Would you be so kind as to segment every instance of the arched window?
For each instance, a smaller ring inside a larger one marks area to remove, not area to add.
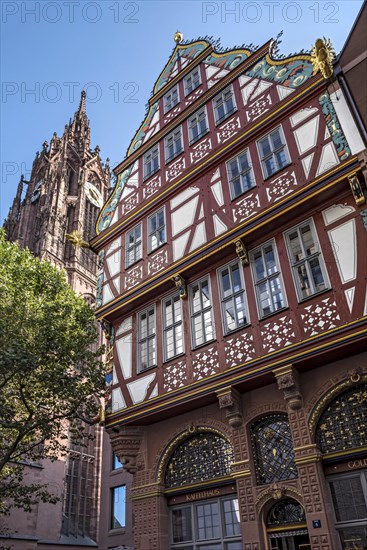
[[[283,480],[292,479],[297,477],[297,471],[294,458],[293,444],[287,415],[283,414],[273,414],[261,418],[253,423],[250,429],[254,458],[257,483],[262,484],[270,483]]]
[[[288,526],[297,525],[301,524],[306,523],[305,513],[303,507],[299,503],[292,499],[285,499],[276,503],[269,511],[267,515],[266,523],[267,527]]]
[[[175,449],[167,465],[165,477],[165,486],[168,488],[178,487],[229,475],[231,465],[234,459],[232,445],[221,436],[211,432],[201,432],[186,440]]]
[[[349,389],[331,401],[319,419],[316,430],[316,441],[322,453],[330,453],[350,449],[367,445],[367,430],[366,426],[367,412],[367,383],[355,388]]]

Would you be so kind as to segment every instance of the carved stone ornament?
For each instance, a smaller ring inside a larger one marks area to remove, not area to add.
[[[237,239],[239,240],[235,241],[236,253],[241,261],[242,265],[249,265],[249,260],[246,247],[245,246],[241,240],[242,239]]]
[[[113,427],[107,428],[107,432],[109,433],[111,444],[113,451],[116,455],[126,471],[132,474],[135,474],[137,470],[140,470],[144,468],[144,464],[140,457],[138,458],[139,453],[144,433],[143,428],[130,426],[125,426],[123,427]]]
[[[362,186],[356,173],[354,173],[350,175],[349,174],[348,179],[352,192],[353,196],[357,205],[361,205],[366,203],[366,199]]]
[[[223,389],[216,392],[219,402],[219,409],[225,409],[229,425],[233,428],[239,428],[243,423],[243,419],[241,409],[241,398],[239,392],[232,387],[228,387]]]
[[[283,391],[284,398],[291,410],[299,410],[302,406],[302,395],[300,389],[298,372],[296,370],[292,365],[286,365],[286,366],[276,369],[273,372],[276,378],[279,390]]]

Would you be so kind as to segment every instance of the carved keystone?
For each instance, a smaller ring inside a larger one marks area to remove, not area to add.
[[[238,428],[242,425],[243,421],[241,410],[241,400],[240,395],[238,391],[231,387],[227,387],[216,392],[219,402],[219,409],[226,409],[226,417],[228,420],[229,425],[233,428]]]
[[[128,426],[121,427],[112,427],[107,429],[113,450],[126,471],[134,475],[138,469],[143,469],[144,465],[141,461],[137,461],[137,459],[140,449],[144,433],[143,428]]]
[[[295,368],[291,365],[287,365],[276,369],[272,372],[276,377],[278,388],[283,391],[284,398],[291,410],[299,410],[302,406],[302,395],[300,389],[299,379],[299,375]]]

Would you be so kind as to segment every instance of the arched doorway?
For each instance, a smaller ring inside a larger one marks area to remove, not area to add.
[[[311,550],[304,510],[300,503],[291,498],[287,498],[275,503],[268,512],[266,518],[266,526],[269,546],[269,550]]]
[[[191,435],[175,448],[168,460],[166,465],[164,478],[165,490],[169,511],[169,530],[170,550],[243,550],[238,501],[236,493],[236,488],[230,475],[231,465],[234,459],[232,446],[229,441],[217,432],[204,430]]]

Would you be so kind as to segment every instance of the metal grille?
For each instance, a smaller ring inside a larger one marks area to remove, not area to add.
[[[174,452],[167,466],[165,478],[165,486],[169,488],[187,485],[202,481],[224,476],[229,475],[231,465],[234,459],[232,446],[225,439],[213,433],[207,432],[202,432],[190,438],[180,445]]]
[[[255,468],[256,476],[258,484],[264,484],[289,479],[297,478],[297,471],[294,458],[293,444],[288,419],[286,415],[279,414],[263,417],[254,423],[251,427],[251,438],[254,456]]]
[[[367,427],[366,423],[367,415],[367,384],[349,390],[340,395],[330,403],[321,416],[318,423],[316,431],[316,441],[323,453],[329,453],[337,451],[346,450],[367,445]]]
[[[270,510],[268,514],[266,523],[267,527],[270,527],[284,525],[292,525],[304,523],[306,522],[305,513],[303,507],[297,502],[292,499],[287,499],[276,503]]]

